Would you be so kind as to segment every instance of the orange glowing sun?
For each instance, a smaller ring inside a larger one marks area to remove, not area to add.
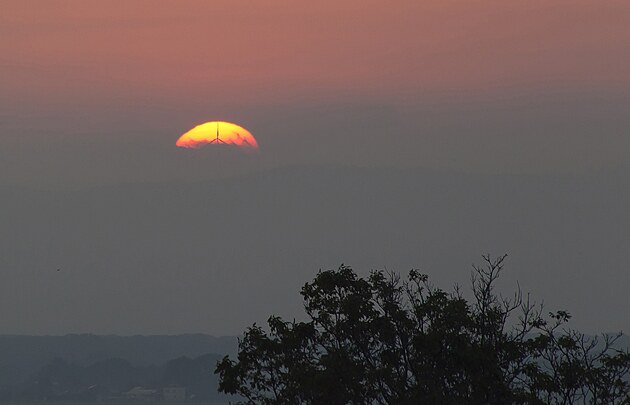
[[[255,151],[258,150],[258,144],[255,138],[249,131],[242,127],[232,123],[221,121],[212,121],[196,126],[181,136],[176,142],[176,146],[186,148],[192,148],[197,149],[209,144],[222,145],[232,145],[249,150]]]

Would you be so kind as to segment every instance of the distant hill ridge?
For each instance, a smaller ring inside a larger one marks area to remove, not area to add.
[[[183,356],[194,358],[210,353],[219,355],[234,354],[237,348],[237,338],[232,336],[217,337],[203,334],[163,335],[142,335],[128,336],[81,334],[58,336],[0,335],[0,386],[14,384],[23,380],[56,358],[81,366],[86,366],[113,358],[118,358],[126,360],[135,366],[146,366],[160,364]]]

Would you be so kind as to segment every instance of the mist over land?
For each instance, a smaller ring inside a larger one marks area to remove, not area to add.
[[[233,356],[236,351],[236,337],[218,337],[203,335],[124,336],[83,334],[79,335],[51,336],[0,335],[0,356],[3,361],[0,370],[0,387],[23,382],[35,376],[38,371],[58,359],[78,367],[87,367],[97,363],[104,363],[113,359],[123,360],[136,367],[158,366],[174,359],[183,357],[194,358],[212,353],[218,358],[228,354]]]
[[[205,335],[137,336],[93,335],[35,336],[0,335],[0,401],[5,403],[12,400],[24,403],[56,402],[89,403],[106,401],[110,403],[127,403],[139,400],[134,395],[143,394],[142,400],[160,401],[163,390],[173,386],[186,387],[185,399],[206,403],[226,403],[231,397],[217,393],[218,379],[213,372],[217,361],[227,354],[233,356],[236,351],[236,337],[216,337]]]

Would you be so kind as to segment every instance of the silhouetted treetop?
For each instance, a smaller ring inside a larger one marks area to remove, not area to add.
[[[373,271],[367,278],[359,277],[350,267],[342,265],[338,270],[320,271],[312,282],[305,284],[301,291],[308,322],[288,322],[273,316],[269,318],[267,329],[254,325],[246,330],[236,360],[225,357],[215,368],[220,378],[219,391],[242,396],[246,404],[415,404],[424,403],[461,404],[507,404],[511,403],[552,404],[594,403],[601,404],[625,403],[629,401],[630,353],[614,349],[614,344],[620,335],[589,337],[565,326],[570,317],[564,310],[544,316],[542,306],[536,306],[518,290],[508,298],[494,292],[495,283],[502,269],[506,256],[495,258],[484,256],[484,265],[472,268],[472,300],[465,299],[458,289],[448,292],[430,285],[428,276],[412,269],[405,279],[395,272]]]

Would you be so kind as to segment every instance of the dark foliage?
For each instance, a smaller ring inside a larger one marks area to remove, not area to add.
[[[171,385],[186,387],[189,393],[193,394],[196,399],[225,399],[218,395],[218,382],[211,372],[216,364],[218,355],[213,354],[208,354],[193,359],[186,357],[181,357],[170,361],[165,365],[163,375],[159,386],[165,387]]]
[[[542,306],[536,306],[518,291],[508,299],[494,292],[495,282],[503,266],[505,256],[495,259],[485,255],[484,266],[474,268],[472,279],[473,298],[467,301],[457,288],[451,294],[432,286],[425,275],[413,269],[404,281],[395,273],[376,271],[366,278],[358,277],[351,268],[344,266],[335,271],[323,271],[301,290],[309,322],[287,322],[277,317],[270,317],[267,330],[255,325],[247,329],[239,345],[238,359],[233,360],[226,356],[217,366],[220,392],[241,395],[247,404],[416,404],[422,403],[463,404],[505,404],[509,403],[552,404],[594,403],[601,404],[630,403],[630,354],[614,349],[614,344],[620,335],[604,335],[600,338],[590,337],[565,327],[570,315],[563,311],[543,316]]]

